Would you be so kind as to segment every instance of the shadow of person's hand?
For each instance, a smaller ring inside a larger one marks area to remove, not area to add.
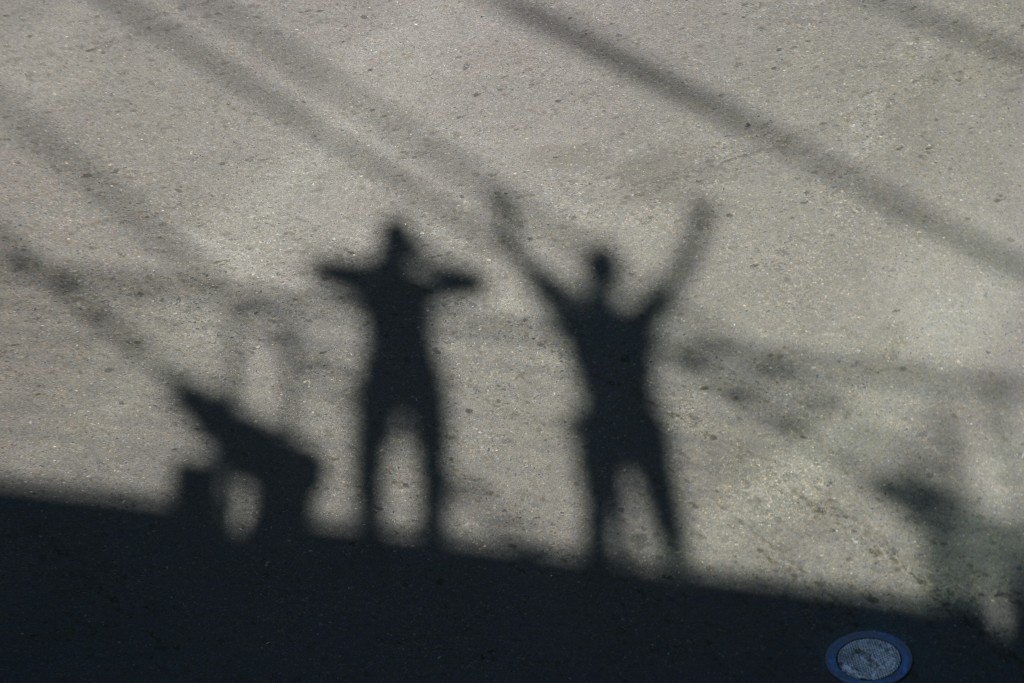
[[[520,234],[526,224],[519,209],[504,193],[497,191],[492,194],[492,208],[494,216],[493,227],[498,240],[507,248],[514,252],[519,253],[522,249],[519,242]]]

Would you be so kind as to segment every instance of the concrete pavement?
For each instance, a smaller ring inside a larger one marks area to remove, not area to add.
[[[224,537],[242,545],[260,531],[268,479],[224,464],[225,437],[182,402],[184,387],[228,404],[240,421],[316,460],[303,523],[310,537],[444,551],[446,557],[607,575],[939,622],[963,620],[1007,667],[1020,666],[1024,601],[1024,372],[1024,274],[1021,125],[1024,121],[1024,12],[1014,2],[908,2],[536,3],[500,0],[432,3],[20,1],[2,7],[0,61],[0,485],[7,499],[165,517],[179,508],[183,470],[216,470]],[[397,225],[409,245],[376,299],[322,280],[325,266],[367,272],[388,263],[387,226]],[[672,279],[677,256],[694,243],[691,209],[704,200],[711,206],[706,243],[683,277]],[[667,299],[627,354],[609,325],[626,329],[668,280]],[[395,407],[379,450],[366,448],[369,404]],[[604,449],[614,396],[621,396],[627,442]],[[380,315],[415,323],[423,339],[388,339]],[[657,490],[670,495],[680,547],[671,552]],[[611,264],[606,295],[590,263],[598,252]],[[436,274],[462,273],[473,286],[447,290]],[[502,239],[502,206],[515,213],[513,243]],[[366,505],[366,463],[377,470],[375,504]],[[424,293],[423,310],[399,312],[413,290]],[[394,405],[369,399],[374,386],[388,386]],[[585,306],[574,324],[555,301]],[[643,469],[653,448],[665,469]]]

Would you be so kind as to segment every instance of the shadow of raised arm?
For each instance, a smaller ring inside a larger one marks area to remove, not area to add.
[[[556,302],[560,302],[565,298],[557,286],[538,266],[522,246],[521,233],[525,225],[525,220],[516,205],[500,193],[496,192],[492,196],[492,203],[495,217],[494,230],[499,241],[508,251],[517,267],[525,273],[527,277],[551,299]]]
[[[663,283],[651,296],[647,309],[651,313],[655,313],[666,305],[694,276],[700,261],[707,249],[713,228],[714,212],[709,202],[701,197],[687,215],[686,227],[681,233],[681,239],[675,250],[671,267]]]

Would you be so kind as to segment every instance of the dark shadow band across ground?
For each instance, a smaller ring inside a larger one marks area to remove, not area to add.
[[[906,639],[915,656],[911,681],[1020,681],[1021,662],[985,639],[977,625],[965,619],[927,620],[898,613],[693,585],[684,580],[649,582],[600,570],[565,571],[526,561],[492,561],[457,555],[439,548],[396,548],[374,542],[324,538],[302,533],[257,535],[240,544],[223,537],[204,497],[208,473],[193,471],[185,474],[177,513],[159,516],[6,496],[0,499],[0,574],[3,578],[0,662],[7,680],[145,681],[164,680],[268,681],[311,680],[562,681],[828,681],[823,653],[835,638],[854,630],[885,629]]]

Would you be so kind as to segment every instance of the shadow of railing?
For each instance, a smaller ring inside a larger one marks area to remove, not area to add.
[[[85,306],[83,314],[100,333],[175,382],[177,396],[215,445],[217,455],[210,469],[182,469],[174,509],[164,516],[35,498],[9,490],[0,495],[0,532],[6,543],[0,566],[8,588],[2,598],[5,673],[22,680],[178,680],[363,678],[376,680],[677,679],[720,681],[824,679],[823,653],[832,639],[847,632],[878,627],[901,636],[915,652],[914,680],[1011,680],[1021,672],[1020,643],[996,643],[969,606],[953,604],[940,616],[923,616],[896,609],[872,609],[774,592],[766,588],[717,585],[692,575],[650,581],[620,573],[600,561],[583,570],[558,569],[526,556],[500,561],[475,558],[449,550],[434,539],[419,548],[397,548],[374,538],[331,538],[312,532],[305,509],[318,475],[315,459],[284,431],[263,426],[239,411],[229,398],[209,393],[127,340],[139,337],[111,313]],[[682,348],[680,361],[692,372],[717,374],[720,363],[735,365],[737,377],[761,371],[817,391],[803,370],[773,357],[763,367],[743,345],[704,341]],[[228,532],[225,520],[226,482],[233,471],[255,478],[263,500],[254,529],[242,538]],[[9,265],[48,288],[57,300],[85,296],[89,287],[29,252],[7,253]],[[373,316],[388,308],[403,324],[423,323],[415,298],[401,297],[395,287],[418,269],[405,263],[366,300]],[[921,519],[926,533],[942,535],[948,527],[918,502],[937,499],[899,486],[888,493]],[[704,242],[699,238],[684,248],[668,284],[655,290],[664,297],[694,270]],[[325,267],[324,274],[361,282],[359,274],[379,272],[407,249],[392,250],[382,266],[359,269],[337,265]],[[435,273],[421,292],[426,297],[448,284],[467,285],[466,277]],[[594,486],[594,524],[601,526],[611,493]],[[600,466],[615,470],[621,463],[601,448],[585,453]],[[421,352],[424,338],[400,340],[398,359]],[[393,321],[378,324],[378,353],[385,353]],[[580,330],[614,312],[585,309]],[[584,423],[580,442],[593,446],[593,433]],[[598,363],[591,353],[578,348],[581,364]],[[521,265],[543,281],[524,254],[518,254]],[[365,408],[405,407],[402,403],[366,403]],[[515,211],[499,207],[498,215],[515,223]],[[769,396],[753,401],[755,408],[775,405]],[[635,384],[639,377],[629,373],[612,378]],[[646,355],[646,341],[634,344],[638,358]],[[438,505],[436,490],[429,500],[433,517]],[[607,390],[590,386],[595,402]],[[652,483],[667,475],[653,468]],[[372,470],[373,454],[363,464]]]
[[[959,367],[938,370],[929,364],[910,360],[887,359],[880,355],[823,353],[796,346],[776,346],[748,341],[725,335],[692,334],[678,342],[669,355],[679,367],[698,382],[698,389],[715,395],[729,405],[784,435],[807,438],[828,422],[841,418],[849,409],[845,388],[851,386],[900,395],[929,394],[977,402],[986,421],[984,428],[997,439],[1009,439],[1015,427],[1006,420],[1010,408],[1024,401],[1024,374],[993,369]]]

